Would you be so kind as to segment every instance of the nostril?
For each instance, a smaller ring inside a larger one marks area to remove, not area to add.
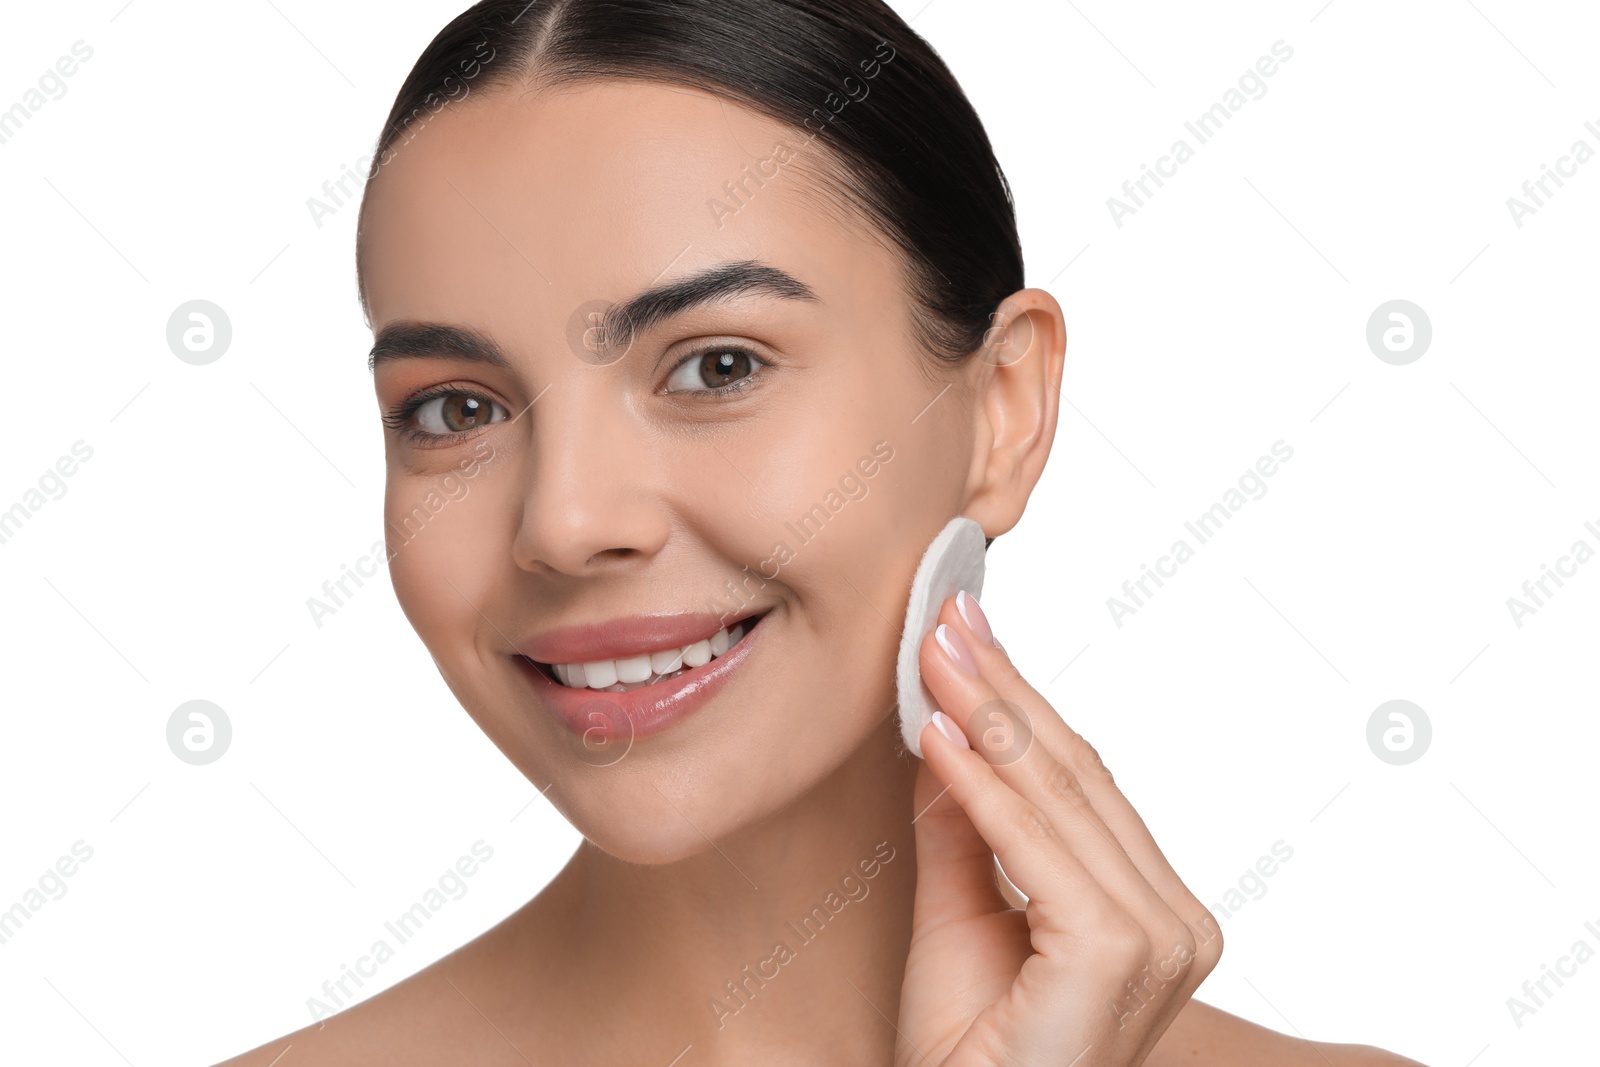
[[[621,547],[602,550],[589,557],[585,562],[588,567],[595,564],[613,561],[625,561],[642,554],[641,550],[634,548]]]

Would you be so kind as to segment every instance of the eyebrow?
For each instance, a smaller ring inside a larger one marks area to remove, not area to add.
[[[622,340],[646,331],[672,317],[719,300],[748,293],[820,303],[820,299],[808,285],[781,269],[752,260],[724,263],[641,292],[624,301],[612,304],[602,315],[598,324],[600,337]],[[368,359],[369,370],[387,361],[409,358],[445,358],[509,369],[510,363],[501,349],[488,337],[469,328],[433,323],[395,322],[380,330]]]
[[[485,364],[504,369],[509,369],[509,362],[496,344],[484,335],[467,328],[434,323],[396,322],[385,326],[378,334],[368,359],[369,370],[375,370],[380,363],[409,358],[442,358]]]

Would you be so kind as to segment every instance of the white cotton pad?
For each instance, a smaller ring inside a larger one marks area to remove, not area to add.
[[[913,579],[899,651],[897,667],[898,708],[903,739],[908,749],[921,759],[920,736],[936,708],[931,694],[920,678],[919,651],[923,638],[936,626],[938,614],[945,600],[962,588],[974,597],[980,596],[984,573],[986,541],[981,525],[972,519],[957,516],[945,526],[927,547]]]

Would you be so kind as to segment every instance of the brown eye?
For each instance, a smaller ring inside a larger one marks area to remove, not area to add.
[[[417,408],[414,416],[418,428],[425,433],[439,435],[467,432],[504,418],[504,409],[488,398],[466,393],[451,393],[429,399]]]
[[[673,372],[668,382],[668,392],[710,392],[727,391],[754,376],[758,368],[768,365],[748,349],[735,345],[720,345],[706,349],[699,354],[688,358]]]

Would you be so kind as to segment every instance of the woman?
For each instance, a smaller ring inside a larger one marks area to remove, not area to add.
[[[1052,447],[1065,345],[1062,310],[1049,293],[1026,287],[1009,192],[978,118],[940,59],[880,0],[489,0],[447,25],[411,71],[381,138],[362,209],[358,266],[386,435],[389,560],[398,599],[463,708],[586,838],[559,876],[516,914],[419,974],[323,1023],[262,1046],[230,1063],[537,1064],[1396,1064],[1413,1062],[1363,1046],[1314,1044],[1267,1031],[1190,999],[1222,951],[1216,922],[1173,871],[1090,747],[1015,671],[973,596],[952,597],[919,652],[922,676],[943,712],[921,733],[922,760],[899,745],[893,670],[909,585],[925,545],[955,515],[975,520],[991,540],[1017,523]],[[471,485],[435,510],[440,485]]]

